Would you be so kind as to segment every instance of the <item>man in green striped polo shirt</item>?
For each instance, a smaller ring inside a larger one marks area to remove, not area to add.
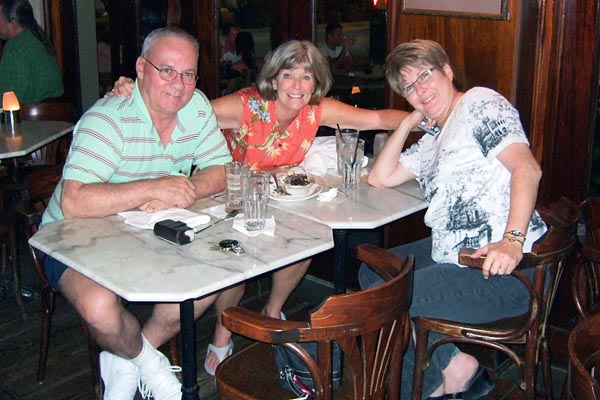
[[[232,160],[208,100],[195,86],[197,79],[198,43],[192,36],[177,28],[161,28],[150,33],[144,42],[141,55],[136,62],[137,78],[133,94],[130,99],[115,96],[102,99],[87,111],[75,127],[73,141],[63,174],[44,215],[42,224],[66,218],[102,217],[131,209],[139,209],[151,212],[172,207],[186,208],[196,200],[224,189],[225,181],[223,164]],[[95,339],[106,351],[101,353],[101,371],[105,386],[105,399],[133,399],[140,380],[145,388],[143,395],[152,395],[156,400],[181,398],[180,384],[165,356],[156,349],[179,331],[179,308],[173,305],[157,304],[148,322],[141,328],[135,317],[122,307],[117,295],[47,255],[43,260],[45,271],[52,285],[63,293],[87,322]],[[196,301],[196,315],[200,315],[219,295]]]

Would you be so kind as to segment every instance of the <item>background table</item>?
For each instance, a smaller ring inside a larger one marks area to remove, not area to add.
[[[129,301],[181,302],[181,319],[183,382],[183,399],[197,399],[195,332],[193,313],[193,300],[262,274],[330,249],[334,245],[330,227],[296,215],[292,215],[282,210],[269,208],[268,216],[274,215],[277,224],[274,237],[263,235],[249,237],[232,229],[232,221],[220,223],[198,234],[192,244],[177,246],[157,238],[150,230],[141,230],[125,224],[122,218],[115,216],[99,218],[65,220],[48,224],[30,239],[30,244],[41,251],[50,255]],[[246,253],[237,255],[220,251],[217,245],[222,239],[236,239],[242,242]],[[195,203],[191,209],[198,211],[217,204],[214,200],[204,199]]]
[[[26,155],[34,151],[67,134],[73,130],[73,124],[69,122],[59,121],[22,121],[15,125],[14,132],[9,131],[6,124],[0,125],[0,159],[19,157]]]

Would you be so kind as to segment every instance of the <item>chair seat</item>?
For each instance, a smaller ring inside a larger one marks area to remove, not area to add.
[[[235,352],[233,356],[227,358],[221,363],[219,377],[222,393],[232,392],[249,399],[263,400],[268,399],[291,399],[295,397],[294,392],[283,389],[279,382],[274,348],[270,344],[255,342],[240,350]],[[335,399],[354,399],[354,391],[352,385],[353,379],[351,370],[347,362],[343,367],[342,386],[333,392]],[[243,359],[245,362],[235,362],[238,358]],[[266,359],[273,361],[265,363]]]

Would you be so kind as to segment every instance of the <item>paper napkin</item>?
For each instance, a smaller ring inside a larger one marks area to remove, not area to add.
[[[332,188],[327,191],[323,192],[319,194],[317,200],[320,201],[326,202],[330,202],[337,196],[338,190],[337,188]]]
[[[252,231],[247,231],[244,225],[244,218],[242,214],[234,219],[232,227],[236,230],[246,235],[251,237],[256,236],[260,234],[264,234],[273,237],[276,225],[274,217],[272,216],[266,219],[265,226],[262,230]]]
[[[193,228],[199,225],[206,224],[210,221],[210,216],[193,212],[186,209],[176,208],[172,208],[159,211],[153,213],[149,213],[144,211],[126,211],[117,214],[125,219],[124,223],[143,229],[153,229],[155,223],[163,220],[170,219],[183,222],[187,225]]]
[[[336,140],[335,136],[324,136],[320,137],[316,137],[305,157],[304,161],[300,164],[307,172],[317,176],[329,174],[339,176],[337,169],[338,168],[337,159]],[[361,175],[368,173],[365,168],[368,163],[368,156],[363,158]]]

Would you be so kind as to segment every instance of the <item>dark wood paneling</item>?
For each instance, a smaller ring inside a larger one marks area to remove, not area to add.
[[[400,12],[399,7],[391,7],[398,14],[389,19],[397,24],[397,36],[390,41],[392,48],[403,42],[418,38],[430,39],[439,42],[446,50],[453,65],[457,83],[462,90],[476,86],[485,86],[497,90],[514,103],[516,96],[516,89],[514,83],[516,71],[516,51],[515,44],[518,38],[516,1],[509,1],[510,19],[506,21],[426,15],[404,14]],[[399,96],[394,96],[392,106],[399,108],[408,108],[407,103]]]
[[[547,98],[547,103],[539,105],[549,109],[545,124],[542,163],[544,174],[540,190],[540,197],[543,202],[548,203],[564,195],[579,202],[587,197],[589,191],[590,171],[598,85],[598,26],[599,22],[598,1],[565,1],[556,2],[561,6],[555,11],[554,28],[547,33],[554,35],[562,47],[553,60],[559,70],[555,82],[557,86]]]
[[[312,36],[312,14],[313,0],[281,0],[279,1],[271,1],[271,39],[272,49],[278,46],[282,43],[289,40],[311,40]]]
[[[217,0],[199,0],[194,2],[195,6],[196,25],[195,28],[196,36],[200,44],[200,55],[198,73],[200,77],[199,79],[198,86],[210,99],[216,98],[219,92],[218,65],[218,43],[219,37]]]

